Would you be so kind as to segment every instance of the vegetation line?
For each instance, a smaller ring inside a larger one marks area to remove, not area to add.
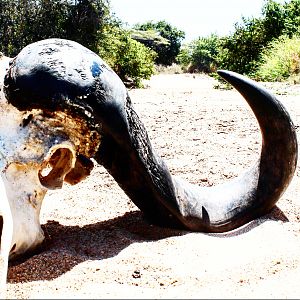
[[[206,37],[200,37],[187,44],[183,44],[185,33],[170,24],[165,20],[157,22],[149,21],[143,24],[136,24],[131,29],[126,28],[122,22],[112,11],[109,0],[0,0],[0,52],[7,56],[14,56],[27,44],[46,38],[64,38],[76,41],[97,53],[108,63],[128,86],[142,86],[142,79],[148,79],[158,70],[167,69],[176,72],[202,72],[214,75],[217,69],[226,69],[250,76],[257,80],[270,81],[290,80],[295,83],[300,82],[300,0],[291,0],[282,4],[272,0],[265,0],[260,17],[256,18],[242,18],[241,22],[235,24],[233,33],[223,37],[213,34]]]

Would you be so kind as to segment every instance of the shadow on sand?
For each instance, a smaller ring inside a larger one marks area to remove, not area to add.
[[[75,266],[87,260],[101,260],[116,256],[121,251],[133,243],[155,241],[174,236],[181,236],[190,233],[190,231],[179,230],[167,228],[163,228],[147,223],[140,211],[133,211],[116,218],[84,226],[66,226],[54,221],[49,221],[42,226],[46,236],[45,242],[35,251],[24,256],[9,263],[8,278],[9,283],[27,282],[41,280],[50,280],[58,277],[70,270]],[[276,207],[269,214],[259,219],[253,221],[236,230],[230,232],[218,234],[206,233],[198,233],[223,238],[235,236],[242,234],[251,230],[268,220],[283,221],[289,221],[280,209]]]

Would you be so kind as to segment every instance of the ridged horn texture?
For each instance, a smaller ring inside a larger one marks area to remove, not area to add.
[[[104,166],[134,203],[141,209],[150,221],[163,226],[183,228],[196,231],[215,232],[222,232],[234,229],[256,218],[269,212],[283,193],[292,179],[297,164],[297,143],[295,129],[288,113],[279,101],[265,89],[253,81],[235,73],[226,71],[219,71],[219,74],[240,92],[249,104],[257,119],[262,133],[262,147],[260,159],[254,166],[243,174],[229,182],[213,187],[197,187],[171,175],[165,163],[153,149],[145,128],[134,110],[128,94],[123,84],[116,74],[95,54],[77,43],[58,39],[49,39],[32,44],[24,48],[12,63],[5,79],[5,93],[9,102],[21,110],[42,109],[46,111],[61,110],[77,118],[88,120],[92,130],[97,129],[101,137],[101,143],[94,157],[96,161]]]

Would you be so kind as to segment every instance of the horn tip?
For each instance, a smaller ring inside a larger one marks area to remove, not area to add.
[[[241,74],[237,73],[233,71],[223,70],[217,70],[218,75],[222,77],[225,80],[232,85],[241,93],[243,93],[243,89],[242,86],[255,86],[255,89],[258,90],[262,91],[265,90],[264,88],[255,81]]]
[[[235,78],[240,76],[241,75],[237,73],[232,71],[224,70],[217,70],[217,74],[222,77],[222,78],[226,80],[233,77]]]

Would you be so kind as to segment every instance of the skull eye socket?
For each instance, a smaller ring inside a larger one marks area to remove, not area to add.
[[[55,150],[48,160],[47,160],[42,164],[42,168],[40,169],[38,174],[41,184],[45,187],[49,189],[57,189],[61,188],[66,175],[71,171],[74,166],[74,154],[70,149],[66,148],[60,148]]]

